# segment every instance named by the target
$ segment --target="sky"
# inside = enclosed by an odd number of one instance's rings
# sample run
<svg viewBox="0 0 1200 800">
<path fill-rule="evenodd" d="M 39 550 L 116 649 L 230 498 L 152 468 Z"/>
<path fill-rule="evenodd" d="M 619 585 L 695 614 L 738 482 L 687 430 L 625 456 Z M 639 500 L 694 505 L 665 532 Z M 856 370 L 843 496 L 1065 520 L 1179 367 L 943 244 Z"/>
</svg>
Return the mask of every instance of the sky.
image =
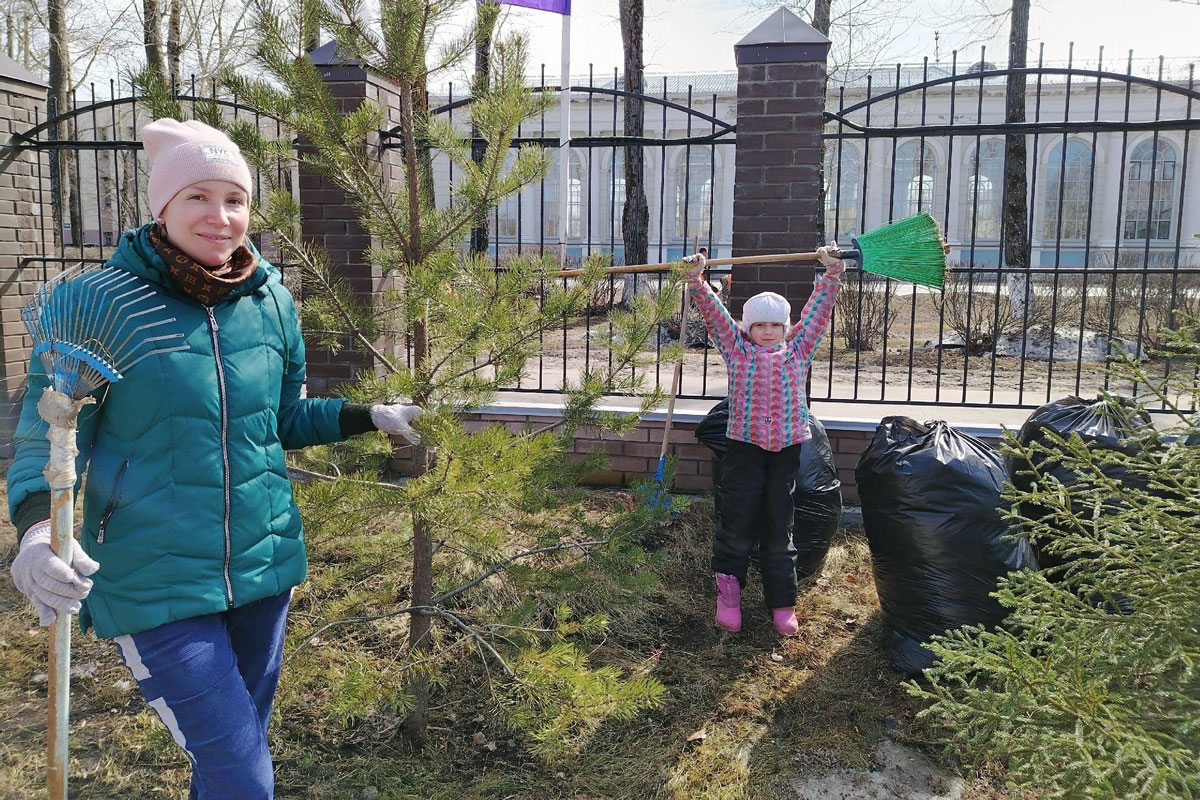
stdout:
<svg viewBox="0 0 1200 800">
<path fill-rule="evenodd" d="M 1138 58 L 1163 56 L 1200 59 L 1200 1 L 1155 0 L 1034 0 L 1030 18 L 1031 60 L 1044 42 L 1046 61 L 1066 61 L 1070 41 L 1075 43 L 1075 57 L 1094 60 L 1101 45 L 1105 47 L 1105 63 L 1123 62 L 1130 48 Z M 735 70 L 734 44 L 771 14 L 777 6 L 767 0 L 645 0 L 645 58 L 647 73 L 676 73 L 726 71 Z M 925 55 L 948 63 L 954 47 L 970 53 L 968 64 L 978 60 L 979 44 L 988 45 L 988 61 L 1006 61 L 1008 27 L 1005 21 L 992 39 L 980 41 L 981 31 L 962 25 L 963 10 L 975 9 L 989 0 L 892 0 L 883 7 L 899 8 L 892 31 L 893 41 L 876 57 L 884 63 L 919 63 Z M 591 63 L 597 75 L 610 75 L 622 62 L 617 0 L 573 0 L 571 51 L 572 74 L 585 76 Z M 559 76 L 562 23 L 558 14 L 513 7 L 507 13 L 507 25 L 529 32 L 532 69 L 545 62 L 547 76 Z M 850 5 L 852 0 L 833 0 L 835 17 L 843 4 Z M 1007 0 L 990 0 L 993 6 L 1007 7 Z"/>
</svg>

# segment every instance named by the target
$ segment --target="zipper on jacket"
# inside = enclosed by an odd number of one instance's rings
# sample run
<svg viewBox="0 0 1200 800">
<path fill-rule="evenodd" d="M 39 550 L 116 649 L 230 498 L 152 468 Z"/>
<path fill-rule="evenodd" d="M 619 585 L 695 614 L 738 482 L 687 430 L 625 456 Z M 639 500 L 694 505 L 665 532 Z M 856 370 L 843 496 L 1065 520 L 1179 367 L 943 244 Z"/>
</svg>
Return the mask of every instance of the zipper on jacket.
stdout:
<svg viewBox="0 0 1200 800">
<path fill-rule="evenodd" d="M 130 463 L 130 459 L 126 458 L 119 467 L 114 478 L 112 492 L 109 500 L 100 518 L 97 533 L 97 544 L 104 544 L 106 529 L 110 519 L 120 501 L 120 491 L 125 473 Z"/>
<path fill-rule="evenodd" d="M 218 332 L 219 328 L 213 309 L 205 307 L 209 320 L 216 367 L 221 420 L 220 441 L 223 470 L 223 488 L 224 506 L 223 517 L 224 551 L 223 574 L 225 584 L 227 607 L 232 608 L 234 604 L 234 598 L 230 574 L 231 544 L 230 522 L 231 518 L 231 494 L 230 465 L 228 447 L 228 413 L 226 384 Z"/>
</svg>

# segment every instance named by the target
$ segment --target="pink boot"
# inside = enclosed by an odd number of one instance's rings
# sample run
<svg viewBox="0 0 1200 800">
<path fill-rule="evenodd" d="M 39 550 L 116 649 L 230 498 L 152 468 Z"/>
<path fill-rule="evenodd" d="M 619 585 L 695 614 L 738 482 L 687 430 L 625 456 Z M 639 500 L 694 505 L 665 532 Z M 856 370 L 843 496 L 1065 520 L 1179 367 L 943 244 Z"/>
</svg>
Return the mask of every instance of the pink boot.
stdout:
<svg viewBox="0 0 1200 800">
<path fill-rule="evenodd" d="M 716 573 L 717 593 L 716 613 L 715 618 L 718 625 L 729 632 L 737 632 L 741 629 L 742 619 L 740 606 L 741 596 L 740 584 L 736 576 L 722 573 Z"/>
<path fill-rule="evenodd" d="M 780 608 L 772 609 L 772 615 L 775 628 L 778 633 L 782 636 L 793 636 L 798 633 L 799 624 L 793 607 Z"/>
</svg>

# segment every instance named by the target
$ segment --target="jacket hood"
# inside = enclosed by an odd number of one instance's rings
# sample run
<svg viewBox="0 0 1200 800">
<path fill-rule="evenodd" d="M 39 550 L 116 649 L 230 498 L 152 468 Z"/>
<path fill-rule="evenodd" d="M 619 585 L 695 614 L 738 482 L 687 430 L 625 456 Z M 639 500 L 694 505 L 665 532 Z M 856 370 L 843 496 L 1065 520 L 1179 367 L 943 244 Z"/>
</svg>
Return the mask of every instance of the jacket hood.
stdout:
<svg viewBox="0 0 1200 800">
<path fill-rule="evenodd" d="M 183 296 L 170 277 L 165 264 L 151 243 L 149 232 L 153 223 L 146 223 L 140 227 L 126 231 L 121 237 L 116 251 L 110 259 L 108 265 L 119 268 L 148 280 L 173 296 Z M 279 270 L 264 259 L 248 238 L 245 244 L 257 261 L 257 266 L 253 274 L 245 281 L 228 292 L 217 305 L 251 294 L 269 282 L 281 282 Z"/>
</svg>

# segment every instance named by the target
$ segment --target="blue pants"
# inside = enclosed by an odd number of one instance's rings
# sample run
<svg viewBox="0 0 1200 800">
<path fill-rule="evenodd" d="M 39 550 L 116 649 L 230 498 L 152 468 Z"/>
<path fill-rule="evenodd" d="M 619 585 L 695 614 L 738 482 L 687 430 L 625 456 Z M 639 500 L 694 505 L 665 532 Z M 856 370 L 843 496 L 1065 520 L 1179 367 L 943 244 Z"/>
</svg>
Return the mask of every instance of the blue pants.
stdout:
<svg viewBox="0 0 1200 800">
<path fill-rule="evenodd" d="M 115 641 L 149 705 L 153 707 L 194 766 L 189 800 L 272 800 L 274 789 L 273 767 L 267 745 L 266 732 L 282 662 L 285 623 L 291 591 L 230 610 L 169 623 L 148 631 L 117 637 Z"/>
</svg>

